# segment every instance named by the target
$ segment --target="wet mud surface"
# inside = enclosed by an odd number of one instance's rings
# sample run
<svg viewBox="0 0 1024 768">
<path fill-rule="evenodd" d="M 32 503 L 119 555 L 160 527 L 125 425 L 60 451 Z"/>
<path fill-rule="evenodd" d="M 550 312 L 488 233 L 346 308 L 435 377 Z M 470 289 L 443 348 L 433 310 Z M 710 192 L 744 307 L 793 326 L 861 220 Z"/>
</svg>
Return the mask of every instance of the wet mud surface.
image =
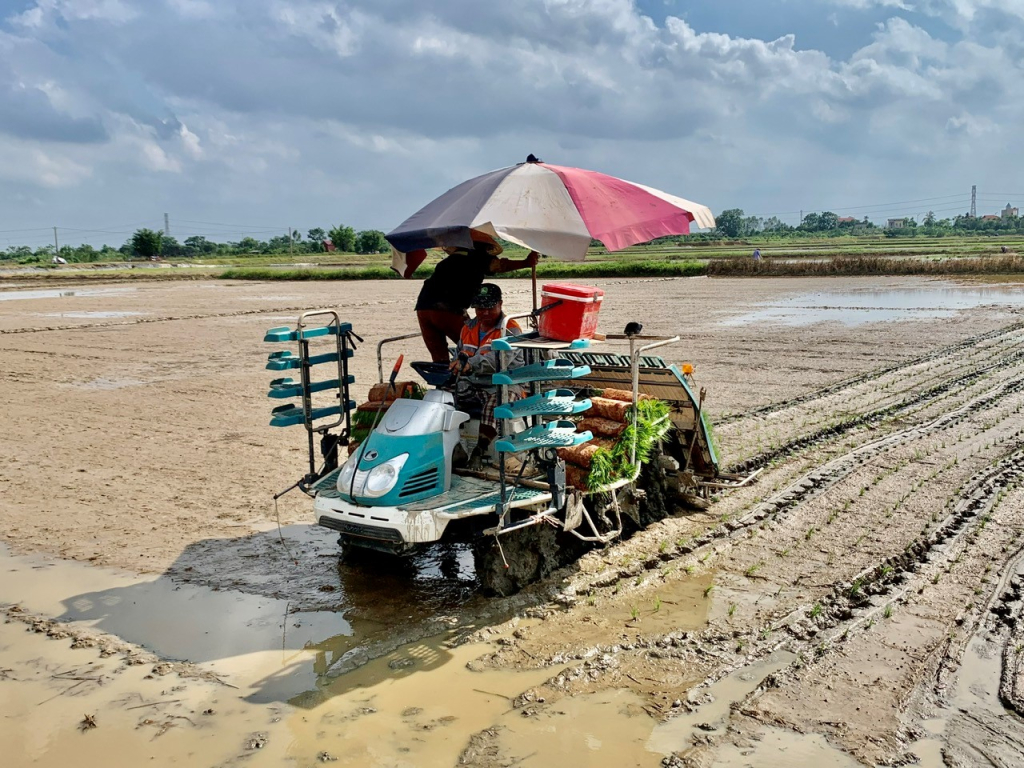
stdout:
<svg viewBox="0 0 1024 768">
<path fill-rule="evenodd" d="M 601 324 L 610 331 L 639 318 L 650 333 L 680 333 L 685 341 L 672 360 L 694 362 L 726 465 L 741 471 L 761 470 L 754 484 L 724 495 L 705 511 L 681 511 L 624 542 L 596 551 L 511 599 L 480 597 L 467 549 L 441 546 L 401 561 L 362 556 L 340 562 L 333 533 L 310 526 L 310 504 L 298 493 L 269 501 L 304 471 L 303 434 L 270 428 L 263 331 L 315 306 L 336 306 L 366 340 L 353 358 L 357 399 L 376 381 L 375 341 L 411 330 L 414 284 L 138 284 L 113 292 L 93 287 L 0 302 L 4 440 L 0 445 L 0 512 L 7 549 L 0 553 L 0 705 L 0 748 L 20 765 L 108 765 L 115 754 L 134 764 L 257 765 L 726 765 L 1016 765 L 1024 763 L 1024 486 L 1024 321 L 1015 301 L 957 300 L 955 284 L 921 280 L 598 280 L 608 293 Z M 830 314 L 799 328 L 759 313 L 763 307 L 834 309 L 835 294 L 858 313 L 903 306 L 886 292 L 954 296 L 893 321 L 848 323 Z M 527 304 L 530 286 L 510 282 L 507 304 Z M 389 357 L 420 351 L 410 342 L 396 344 Z"/>
</svg>

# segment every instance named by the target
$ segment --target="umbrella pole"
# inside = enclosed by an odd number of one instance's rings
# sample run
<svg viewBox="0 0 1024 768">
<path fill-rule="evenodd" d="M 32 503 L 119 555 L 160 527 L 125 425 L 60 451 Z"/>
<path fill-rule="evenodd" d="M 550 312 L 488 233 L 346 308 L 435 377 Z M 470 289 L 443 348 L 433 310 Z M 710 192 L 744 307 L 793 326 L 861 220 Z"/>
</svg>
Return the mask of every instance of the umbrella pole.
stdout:
<svg viewBox="0 0 1024 768">
<path fill-rule="evenodd" d="M 533 311 L 535 314 L 538 308 L 537 291 L 537 268 L 535 264 L 531 268 L 532 290 L 532 295 Z"/>
</svg>

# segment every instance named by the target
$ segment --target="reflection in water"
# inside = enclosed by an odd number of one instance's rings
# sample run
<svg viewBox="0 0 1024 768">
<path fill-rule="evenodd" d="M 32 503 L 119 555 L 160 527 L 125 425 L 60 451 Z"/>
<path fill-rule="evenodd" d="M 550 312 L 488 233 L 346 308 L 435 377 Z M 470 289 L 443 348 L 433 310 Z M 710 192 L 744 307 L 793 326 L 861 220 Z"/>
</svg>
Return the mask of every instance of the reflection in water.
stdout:
<svg viewBox="0 0 1024 768">
<path fill-rule="evenodd" d="M 96 297 L 123 294 L 136 291 L 136 287 L 120 287 L 116 288 L 77 289 L 75 290 L 59 289 L 0 291 L 0 301 L 60 298 L 65 297 Z"/>
<path fill-rule="evenodd" d="M 288 597 L 274 598 L 183 583 L 165 575 L 154 579 L 68 561 L 10 555 L 0 546 L 0 603 L 18 603 L 28 612 L 57 617 L 60 621 L 80 622 L 168 658 L 200 663 L 249 689 L 245 698 L 252 702 L 280 702 L 308 691 L 319 702 L 335 677 L 405 644 L 444 633 L 453 626 L 475 621 L 487 601 L 477 595 L 470 550 L 464 545 L 431 547 L 414 556 L 398 558 L 359 552 L 350 563 L 333 564 L 338 586 L 330 593 L 337 601 L 323 610 L 297 610 Z M 236 539 L 213 539 L 188 545 L 171 571 L 182 572 L 203 558 L 219 564 L 247 557 L 250 550 L 268 559 L 268 540 L 277 540 L 277 530 Z M 282 531 L 295 546 L 319 534 L 311 526 L 288 526 Z M 78 591 L 69 595 L 69 584 Z M 427 666 L 422 658 L 416 666 Z"/>
<path fill-rule="evenodd" d="M 900 321 L 951 317 L 959 311 L 990 305 L 1013 307 L 1024 307 L 1024 292 L 1019 287 L 994 285 L 976 286 L 945 285 L 906 289 L 884 290 L 869 289 L 840 292 L 823 291 L 803 294 L 787 299 L 759 305 L 762 309 L 723 321 L 721 325 L 734 326 L 755 323 L 773 322 L 788 325 L 806 325 L 825 322 L 838 322 L 848 326 L 872 322 Z"/>
<path fill-rule="evenodd" d="M 145 312 L 131 311 L 77 311 L 73 312 L 39 313 L 45 317 L 58 317 L 78 319 L 108 319 L 141 316 L 149 314 Z"/>
</svg>

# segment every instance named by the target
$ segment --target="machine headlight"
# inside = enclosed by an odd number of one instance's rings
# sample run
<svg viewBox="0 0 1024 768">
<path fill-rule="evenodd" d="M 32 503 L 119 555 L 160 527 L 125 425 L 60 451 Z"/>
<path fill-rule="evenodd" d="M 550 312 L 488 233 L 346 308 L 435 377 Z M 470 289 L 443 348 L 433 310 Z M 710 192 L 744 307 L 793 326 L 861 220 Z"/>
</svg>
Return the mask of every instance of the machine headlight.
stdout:
<svg viewBox="0 0 1024 768">
<path fill-rule="evenodd" d="M 401 470 L 410 454 L 402 454 L 377 466 L 370 470 L 363 484 L 362 494 L 368 497 L 374 498 L 382 496 L 391 491 L 397 483 Z"/>
<path fill-rule="evenodd" d="M 358 453 L 354 453 L 347 459 L 340 472 L 338 478 L 337 485 L 338 491 L 348 494 L 355 471 L 358 457 Z"/>
</svg>

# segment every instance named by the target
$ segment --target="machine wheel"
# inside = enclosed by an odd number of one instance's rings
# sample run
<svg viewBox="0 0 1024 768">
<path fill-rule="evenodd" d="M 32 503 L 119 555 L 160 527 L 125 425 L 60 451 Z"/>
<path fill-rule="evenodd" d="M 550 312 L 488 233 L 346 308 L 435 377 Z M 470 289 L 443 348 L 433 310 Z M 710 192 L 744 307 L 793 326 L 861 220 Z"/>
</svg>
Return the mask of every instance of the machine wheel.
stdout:
<svg viewBox="0 0 1024 768">
<path fill-rule="evenodd" d="M 638 496 L 638 509 L 641 529 L 646 528 L 652 524 L 668 517 L 672 507 L 672 499 L 670 498 L 669 479 L 660 458 L 659 452 L 655 452 L 648 463 L 642 466 L 637 482 Z"/>
<path fill-rule="evenodd" d="M 339 562 L 346 562 L 351 556 L 355 547 L 344 534 L 340 534 L 337 541 L 338 547 L 338 558 Z"/>
<path fill-rule="evenodd" d="M 496 542 L 494 536 L 482 536 L 473 543 L 475 569 L 482 589 L 486 594 L 508 596 L 516 593 L 528 585 L 544 578 L 555 570 L 576 560 L 586 550 L 586 546 L 575 537 L 546 524 L 540 524 L 517 530 L 501 536 L 501 550 Z"/>
</svg>

